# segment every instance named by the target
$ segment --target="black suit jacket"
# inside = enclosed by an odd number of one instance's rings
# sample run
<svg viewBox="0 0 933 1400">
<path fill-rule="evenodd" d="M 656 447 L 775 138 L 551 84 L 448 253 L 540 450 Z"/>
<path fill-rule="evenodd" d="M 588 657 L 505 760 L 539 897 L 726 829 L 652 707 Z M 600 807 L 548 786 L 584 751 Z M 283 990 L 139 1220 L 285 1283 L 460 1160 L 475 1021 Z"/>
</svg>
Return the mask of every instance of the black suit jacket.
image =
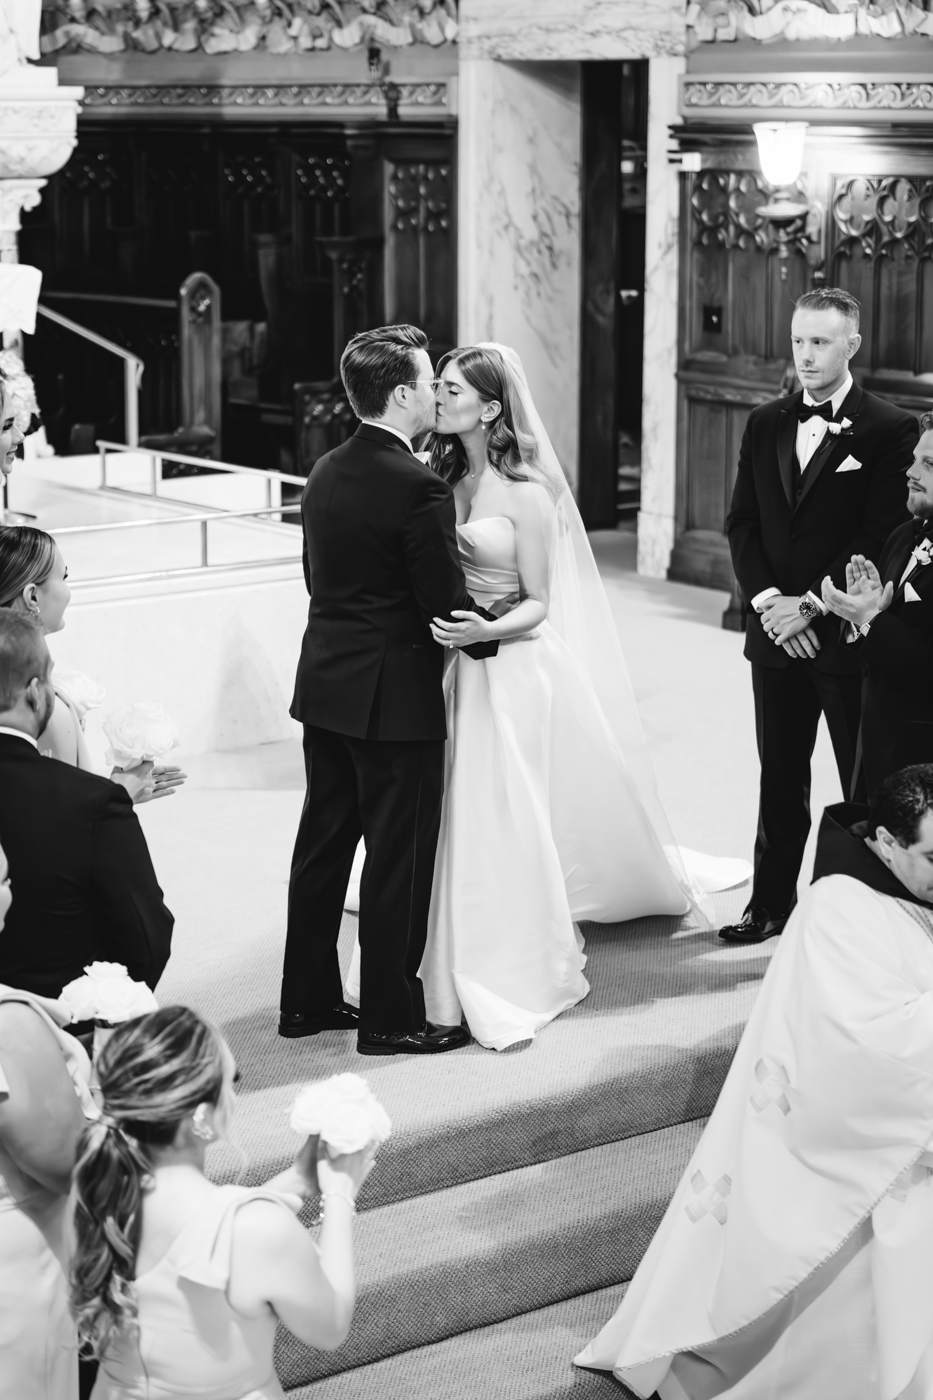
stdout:
<svg viewBox="0 0 933 1400">
<path fill-rule="evenodd" d="M 916 569 L 909 581 L 913 598 L 899 584 L 915 542 L 911 522 L 894 531 L 877 563 L 884 582 L 893 581 L 896 589 L 890 607 L 872 621 L 867 637 L 855 644 L 864 672 L 862 711 L 862 751 L 866 780 L 872 794 L 885 776 L 909 764 L 933 762 L 933 564 Z"/>
<path fill-rule="evenodd" d="M 0 841 L 8 860 L 13 900 L 0 936 L 0 982 L 53 998 L 93 960 L 125 963 L 131 977 L 154 988 L 168 960 L 174 919 L 165 906 L 142 831 L 127 791 L 116 783 L 40 754 L 26 739 L 0 733 Z"/>
<path fill-rule="evenodd" d="M 429 625 L 434 616 L 448 617 L 453 609 L 477 610 L 466 588 L 456 540 L 456 510 L 451 487 L 419 461 L 393 433 L 363 423 L 351 438 L 320 459 L 312 470 L 302 496 L 305 579 L 311 599 L 291 710 L 295 719 L 349 736 L 385 740 L 445 740 L 446 723 L 442 684 L 444 651 L 432 638 Z M 464 648 L 474 657 L 496 655 L 497 642 Z"/>
<path fill-rule="evenodd" d="M 734 569 L 748 606 L 745 654 L 749 660 L 774 669 L 788 665 L 792 659 L 768 638 L 749 600 L 773 586 L 788 596 L 813 592 L 819 598 L 823 578 L 829 573 L 837 587 L 845 589 L 845 565 L 855 552 L 876 560 L 892 530 L 907 519 L 905 474 L 920 432 L 915 416 L 853 385 L 838 415 L 851 420 L 851 429 L 836 436 L 827 433 L 807 466 L 799 498 L 794 498 L 793 467 L 801 392 L 754 408 L 749 417 L 741 445 L 738 470 L 727 528 Z M 815 665 L 830 673 L 857 673 L 859 659 L 842 643 L 840 621 L 832 615 L 816 620 L 815 629 L 822 646 Z M 849 455 L 862 464 L 858 470 L 837 470 Z"/>
</svg>

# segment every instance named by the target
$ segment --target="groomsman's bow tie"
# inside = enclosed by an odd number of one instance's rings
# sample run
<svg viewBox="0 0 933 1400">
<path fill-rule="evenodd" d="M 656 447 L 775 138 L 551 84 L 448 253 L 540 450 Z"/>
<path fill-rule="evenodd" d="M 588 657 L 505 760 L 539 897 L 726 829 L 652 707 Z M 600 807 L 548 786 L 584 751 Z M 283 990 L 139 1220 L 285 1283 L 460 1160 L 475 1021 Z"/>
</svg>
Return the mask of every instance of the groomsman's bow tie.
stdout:
<svg viewBox="0 0 933 1400">
<path fill-rule="evenodd" d="M 933 523 L 929 520 L 918 518 L 914 518 L 912 522 L 912 531 L 915 542 L 919 541 L 933 531 Z"/>
<path fill-rule="evenodd" d="M 835 416 L 831 400 L 827 400 L 821 403 L 808 405 L 801 401 L 798 410 L 798 418 L 800 422 L 805 422 L 813 416 L 819 416 L 828 422 L 833 420 Z"/>
</svg>

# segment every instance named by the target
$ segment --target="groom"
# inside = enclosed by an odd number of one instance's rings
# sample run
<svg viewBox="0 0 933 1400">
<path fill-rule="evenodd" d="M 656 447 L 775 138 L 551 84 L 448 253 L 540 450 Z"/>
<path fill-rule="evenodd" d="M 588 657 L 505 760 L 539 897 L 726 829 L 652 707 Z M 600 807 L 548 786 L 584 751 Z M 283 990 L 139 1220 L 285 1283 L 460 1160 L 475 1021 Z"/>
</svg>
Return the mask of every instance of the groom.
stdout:
<svg viewBox="0 0 933 1400">
<path fill-rule="evenodd" d="M 368 1055 L 440 1053 L 468 1043 L 465 1029 L 427 1025 L 419 970 L 425 944 L 443 787 L 446 716 L 442 689 L 443 651 L 432 639 L 430 621 L 455 609 L 478 611 L 468 595 L 457 549 L 453 490 L 413 455 L 412 439 L 435 427 L 434 374 L 424 333 L 411 325 L 396 325 L 363 332 L 349 341 L 339 368 L 351 407 L 362 422 L 352 438 L 317 461 L 302 496 L 305 578 L 311 600 L 290 714 L 303 723 L 307 789 L 292 863 L 279 1035 L 298 1038 L 327 1029 L 358 1028 L 358 1051 Z M 353 856 L 361 834 L 367 847 L 360 896 L 361 995 L 359 1012 L 344 1002 L 336 944 Z M 463 648 L 476 658 L 495 655 L 496 642 Z"/>
</svg>

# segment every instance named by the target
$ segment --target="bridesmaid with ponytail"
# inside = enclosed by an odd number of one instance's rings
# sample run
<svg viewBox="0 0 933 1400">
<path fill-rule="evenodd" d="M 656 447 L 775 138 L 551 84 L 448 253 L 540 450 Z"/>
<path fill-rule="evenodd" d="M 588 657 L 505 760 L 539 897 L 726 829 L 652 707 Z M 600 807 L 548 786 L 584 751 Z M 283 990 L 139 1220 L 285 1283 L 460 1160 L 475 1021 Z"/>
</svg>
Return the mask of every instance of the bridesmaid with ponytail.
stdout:
<svg viewBox="0 0 933 1400">
<path fill-rule="evenodd" d="M 356 1193 L 372 1166 L 372 1149 L 334 1159 L 318 1154 L 316 1139 L 308 1141 L 292 1167 L 258 1188 L 213 1185 L 203 1173 L 207 1145 L 225 1135 L 234 1109 L 232 1054 L 220 1034 L 190 1009 L 166 1007 L 118 1027 L 97 1062 L 103 1115 L 84 1130 L 74 1175 L 76 1247 L 72 1267 L 71 1300 L 80 1338 L 101 1363 L 91 1400 L 282 1400 L 283 1393 L 273 1368 L 273 1341 L 279 1321 L 308 1346 L 331 1351 L 348 1335 L 355 1299 L 351 1235 Z M 321 1190 L 323 1223 L 317 1246 L 295 1217 L 304 1199 Z"/>
</svg>

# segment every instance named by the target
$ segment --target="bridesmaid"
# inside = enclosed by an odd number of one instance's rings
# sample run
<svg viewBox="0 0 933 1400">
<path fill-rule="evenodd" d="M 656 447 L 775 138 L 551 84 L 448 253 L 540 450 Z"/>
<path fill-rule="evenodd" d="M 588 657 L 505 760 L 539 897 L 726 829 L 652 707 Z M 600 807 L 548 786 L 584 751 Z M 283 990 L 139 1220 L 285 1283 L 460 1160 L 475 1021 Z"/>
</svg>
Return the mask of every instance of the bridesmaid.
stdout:
<svg viewBox="0 0 933 1400">
<path fill-rule="evenodd" d="M 8 607 L 32 615 L 40 623 L 45 634 L 56 632 L 65 627 L 64 614 L 72 596 L 67 583 L 68 572 L 61 554 L 52 536 L 39 529 L 27 526 L 0 526 L 0 607 Z M 85 770 L 97 771 L 85 738 L 82 719 L 70 698 L 56 686 L 56 704 L 48 725 L 42 736 L 42 753 Z M 125 787 L 135 804 L 172 795 L 187 777 L 178 767 L 144 762 L 131 769 L 114 769 L 109 776 Z"/>
<path fill-rule="evenodd" d="M 89 1090 L 90 1064 L 81 1044 L 61 1028 L 69 1019 L 56 1003 L 0 984 L 0 1400 L 78 1400 L 78 1351 L 76 1330 L 68 1306 L 66 1233 L 70 1179 L 79 1139 L 87 1123 L 100 1117 Z M 6 857 L 0 848 L 0 932 L 12 899 Z"/>
</svg>

